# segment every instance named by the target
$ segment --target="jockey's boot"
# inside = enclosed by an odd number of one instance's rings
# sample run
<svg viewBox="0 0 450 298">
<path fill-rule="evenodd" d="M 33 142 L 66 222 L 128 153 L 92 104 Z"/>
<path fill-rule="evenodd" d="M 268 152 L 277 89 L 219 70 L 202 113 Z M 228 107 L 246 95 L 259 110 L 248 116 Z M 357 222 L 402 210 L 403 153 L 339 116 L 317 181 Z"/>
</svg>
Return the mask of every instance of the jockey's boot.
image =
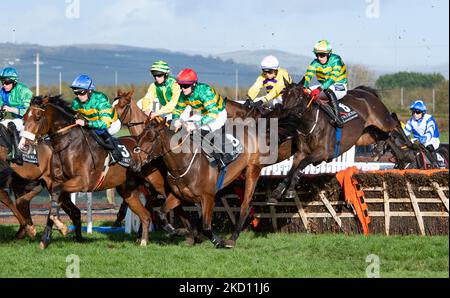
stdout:
<svg viewBox="0 0 450 298">
<path fill-rule="evenodd" d="M 226 165 L 225 161 L 223 159 L 225 154 L 222 151 L 218 146 L 214 146 L 217 144 L 213 144 L 214 142 L 214 137 L 211 138 L 213 139 L 208 139 L 212 137 L 209 135 L 207 140 L 206 136 L 211 133 L 210 132 L 206 130 L 200 130 L 202 137 L 202 145 L 205 146 L 205 144 L 208 148 L 208 154 L 216 160 L 217 165 L 219 168 L 219 170 L 222 170 Z"/>
<path fill-rule="evenodd" d="M 334 111 L 334 123 L 336 127 L 342 128 L 344 125 L 343 121 L 339 112 L 338 101 L 336 96 L 332 90 L 328 89 L 324 91 L 327 95 L 330 100 L 331 106 L 333 107 Z"/>
<path fill-rule="evenodd" d="M 430 154 L 432 158 L 431 158 L 430 162 L 432 163 L 433 167 L 437 168 L 441 167 L 440 166 L 438 158 L 436 151 L 432 145 L 428 145 L 426 148 Z"/>
<path fill-rule="evenodd" d="M 111 151 L 113 159 L 114 159 L 113 163 L 121 161 L 123 157 L 118 146 L 119 144 L 118 140 L 112 136 L 106 131 L 106 132 L 101 135 L 103 139 L 108 146 L 109 147 L 113 148 Z"/>
<path fill-rule="evenodd" d="M 19 146 L 20 138 L 19 132 L 16 127 L 16 126 L 13 122 L 9 122 L 8 124 L 8 128 L 10 131 L 13 138 L 13 142 L 12 143 L 13 147 L 13 151 L 14 153 L 12 162 L 17 164 L 19 165 L 23 165 L 23 156 L 22 151 L 19 150 Z"/>
</svg>

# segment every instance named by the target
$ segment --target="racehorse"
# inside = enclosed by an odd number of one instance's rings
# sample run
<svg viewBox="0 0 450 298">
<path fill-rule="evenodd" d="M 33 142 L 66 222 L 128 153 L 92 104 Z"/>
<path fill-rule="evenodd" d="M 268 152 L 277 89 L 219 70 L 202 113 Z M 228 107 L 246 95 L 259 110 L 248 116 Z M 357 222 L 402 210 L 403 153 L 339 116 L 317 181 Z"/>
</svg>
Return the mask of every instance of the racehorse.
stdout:
<svg viewBox="0 0 450 298">
<path fill-rule="evenodd" d="M 399 138 L 393 139 L 394 131 L 398 137 L 402 128 L 399 122 L 391 115 L 380 99 L 376 91 L 368 87 L 361 86 L 347 92 L 349 93 L 339 101 L 357 112 L 358 117 L 346 123 L 342 129 L 340 142 L 335 127 L 329 123 L 329 118 L 318 104 L 312 104 L 312 99 L 303 91 L 303 80 L 297 84 L 288 84 L 283 95 L 283 99 L 290 104 L 289 108 L 280 111 L 278 118 L 289 117 L 294 115 L 298 118 L 296 127 L 298 134 L 297 151 L 294 155 L 294 160 L 292 168 L 285 179 L 281 182 L 271 195 L 271 203 L 276 204 L 289 186 L 289 192 L 293 192 L 300 179 L 302 170 L 309 164 L 317 165 L 323 161 L 329 161 L 345 152 L 355 145 L 363 146 L 381 141 L 385 141 L 393 151 L 397 159 L 399 168 L 408 165 L 409 159 L 398 145 L 406 145 L 406 140 Z M 319 101 L 325 99 L 319 98 Z"/>
<path fill-rule="evenodd" d="M 52 176 L 57 190 L 62 192 L 59 195 L 59 201 L 64 201 L 70 197 L 70 193 L 77 192 L 91 192 L 109 189 L 116 187 L 117 191 L 128 204 L 131 210 L 139 216 L 142 224 L 142 236 L 140 242 L 143 247 L 148 243 L 148 229 L 151 219 L 150 214 L 140 202 L 138 188 L 140 181 L 138 177 L 126 168 L 116 163 L 109 166 L 109 152 L 97 143 L 96 139 L 92 132 L 74 124 L 75 113 L 70 107 L 60 96 L 47 97 L 34 97 L 31 102 L 29 110 L 24 117 L 24 130 L 20 145 L 23 150 L 30 150 L 35 140 L 48 135 L 53 149 L 52 168 Z M 119 139 L 126 149 L 131 158 L 136 158 L 133 149 L 137 144 L 135 137 L 123 137 Z M 46 226 L 40 247 L 46 247 L 49 243 L 52 229 L 51 223 Z M 81 233 L 81 223 L 74 228 Z M 54 216 L 55 211 L 52 207 L 49 214 Z"/>
<path fill-rule="evenodd" d="M 202 211 L 203 232 L 217 248 L 234 247 L 249 213 L 249 206 L 252 199 L 256 184 L 260 176 L 261 169 L 268 164 L 262 162 L 263 158 L 274 152 L 260 152 L 260 143 L 266 144 L 266 134 L 260 135 L 253 132 L 241 121 L 243 134 L 238 137 L 244 148 L 243 152 L 233 163 L 229 164 L 226 172 L 222 177 L 217 167 L 210 164 L 206 156 L 193 146 L 187 145 L 190 152 L 174 153 L 175 147 L 182 147 L 189 143 L 185 141 L 190 138 L 190 134 L 186 134 L 178 145 L 171 147 L 171 140 L 176 133 L 168 128 L 169 124 L 160 117 L 155 117 L 140 136 L 138 147 L 141 151 L 141 157 L 144 164 L 162 156 L 168 170 L 168 179 L 172 189 L 177 196 L 187 201 L 200 204 Z M 239 219 L 234 231 L 230 238 L 225 241 L 213 233 L 211 223 L 216 194 L 220 189 L 218 181 L 222 181 L 222 187 L 226 187 L 242 174 L 245 176 L 245 191 L 240 210 Z M 291 150 L 285 150 L 284 155 L 278 153 L 272 163 L 288 158 Z"/>
<path fill-rule="evenodd" d="M 18 218 L 20 226 L 19 230 L 14 237 L 21 240 L 26 234 L 32 238 L 37 234 L 33 224 L 30 212 L 30 201 L 46 187 L 50 190 L 52 187 L 52 179 L 50 173 L 50 165 L 52 153 L 48 142 L 41 140 L 36 147 L 39 158 L 39 165 L 27 162 L 24 162 L 22 166 L 13 163 L 9 165 L 2 175 L 2 187 L 11 189 L 15 195 L 16 199 L 16 205 L 14 205 L 8 194 L 4 189 L 0 190 L 0 196 L 3 202 L 6 202 L 8 207 L 13 210 L 14 215 Z M 0 161 L 6 162 L 8 158 L 8 152 L 11 152 L 13 139 L 7 129 L 0 125 Z M 58 202 L 62 208 L 69 216 L 74 223 L 81 221 L 81 217 L 79 209 L 69 200 Z M 59 217 L 54 217 L 53 220 L 57 227 L 64 236 L 68 233 L 68 229 L 66 225 L 60 221 Z M 56 199 L 55 195 L 50 192 L 54 201 Z M 76 237 L 81 236 L 76 233 Z"/>
<path fill-rule="evenodd" d="M 170 187 L 166 182 L 167 169 L 160 166 L 163 164 L 162 157 L 145 166 L 139 172 L 144 175 L 151 172 L 153 173 L 151 184 L 155 190 L 166 198 L 165 203 L 160 207 L 159 218 L 163 221 L 165 230 L 171 233 L 177 233 L 181 230 L 176 230 L 167 222 L 166 215 L 170 210 L 173 210 L 175 215 L 178 217 L 183 225 L 188 231 L 185 235 L 188 244 L 194 244 L 201 241 L 196 230 L 196 226 L 191 225 L 187 216 L 180 205 L 181 201 L 170 191 Z M 113 106 L 117 113 L 121 124 L 129 129 L 131 135 L 138 137 L 143 131 L 147 120 L 147 116 L 137 105 L 132 99 L 134 91 L 124 92 L 122 90 L 118 90 L 117 96 L 114 101 Z"/>
</svg>

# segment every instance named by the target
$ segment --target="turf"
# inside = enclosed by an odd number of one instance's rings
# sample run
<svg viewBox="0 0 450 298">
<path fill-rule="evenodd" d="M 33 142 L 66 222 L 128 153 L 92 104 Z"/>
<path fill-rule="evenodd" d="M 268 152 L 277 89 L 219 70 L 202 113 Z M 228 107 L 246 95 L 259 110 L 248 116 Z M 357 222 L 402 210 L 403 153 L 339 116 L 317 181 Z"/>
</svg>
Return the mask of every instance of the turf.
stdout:
<svg viewBox="0 0 450 298">
<path fill-rule="evenodd" d="M 86 240 L 82 243 L 75 243 L 72 236 L 62 237 L 55 230 L 53 242 L 45 251 L 38 250 L 38 240 L 13 240 L 17 226 L 1 225 L 0 230 L 0 277 L 65 277 L 67 265 L 66 256 L 74 254 L 80 258 L 80 277 L 256 277 L 366 277 L 366 270 L 370 264 L 366 262 L 367 256 L 374 254 L 380 258 L 380 277 L 449 277 L 449 242 L 446 236 L 423 237 L 417 236 L 389 236 L 373 235 L 366 237 L 359 235 L 327 234 L 323 235 L 301 234 L 257 234 L 253 232 L 246 232 L 242 234 L 235 249 L 229 250 L 216 250 L 208 240 L 194 247 L 187 246 L 182 238 L 168 238 L 165 234 L 158 232 L 151 233 L 151 242 L 146 248 L 136 245 L 134 236 L 119 234 L 100 234 L 84 235 Z M 38 228 L 38 238 L 42 233 L 42 227 Z"/>
</svg>

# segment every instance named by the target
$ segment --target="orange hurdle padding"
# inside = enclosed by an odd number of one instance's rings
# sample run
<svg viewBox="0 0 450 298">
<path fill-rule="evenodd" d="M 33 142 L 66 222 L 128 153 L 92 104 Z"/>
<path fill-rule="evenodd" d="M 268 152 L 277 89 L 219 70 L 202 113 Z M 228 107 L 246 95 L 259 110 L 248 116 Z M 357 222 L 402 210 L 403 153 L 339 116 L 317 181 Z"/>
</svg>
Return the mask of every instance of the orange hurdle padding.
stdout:
<svg viewBox="0 0 450 298">
<path fill-rule="evenodd" d="M 352 204 L 358 218 L 362 225 L 364 235 L 369 235 L 369 229 L 368 225 L 370 222 L 370 218 L 368 214 L 368 208 L 367 204 L 364 199 L 364 192 L 360 188 L 358 181 L 351 176 L 359 172 L 358 168 L 355 166 L 353 166 L 337 173 L 336 177 L 340 184 L 343 190 L 346 202 Z"/>
</svg>

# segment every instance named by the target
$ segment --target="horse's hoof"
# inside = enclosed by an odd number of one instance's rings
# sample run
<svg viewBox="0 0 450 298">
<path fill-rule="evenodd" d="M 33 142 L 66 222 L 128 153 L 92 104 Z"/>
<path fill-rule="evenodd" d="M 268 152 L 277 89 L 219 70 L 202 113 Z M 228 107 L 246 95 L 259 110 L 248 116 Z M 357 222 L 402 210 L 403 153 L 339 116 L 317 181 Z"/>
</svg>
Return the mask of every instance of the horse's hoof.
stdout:
<svg viewBox="0 0 450 298">
<path fill-rule="evenodd" d="M 215 245 L 216 250 L 217 249 L 221 249 L 226 248 L 225 243 L 226 242 L 222 241 L 218 243 Z"/>
<path fill-rule="evenodd" d="M 179 229 L 175 229 L 173 233 L 170 235 L 173 236 L 185 237 L 190 234 L 190 231 L 188 229 L 184 228 L 177 228 Z"/>
<path fill-rule="evenodd" d="M 35 227 L 32 225 L 27 225 L 25 228 L 25 229 L 27 236 L 33 239 L 34 239 L 37 233 Z"/>
<path fill-rule="evenodd" d="M 273 206 L 278 204 L 278 200 L 274 198 L 270 198 L 266 203 L 268 205 L 269 205 Z"/>
<path fill-rule="evenodd" d="M 233 240 L 229 239 L 225 241 L 225 248 L 234 248 L 236 244 L 235 240 Z"/>
<path fill-rule="evenodd" d="M 115 228 L 113 229 L 117 228 L 120 228 L 122 225 L 123 224 L 119 221 L 115 221 L 111 226 L 111 228 Z"/>
<path fill-rule="evenodd" d="M 58 227 L 58 229 L 61 235 L 66 236 L 69 232 L 68 226 L 65 224 L 61 225 L 63 226 Z"/>
<path fill-rule="evenodd" d="M 186 237 L 186 240 L 185 241 L 188 246 L 194 246 L 196 242 L 194 238 L 192 237 Z"/>
<path fill-rule="evenodd" d="M 284 198 L 288 199 L 292 199 L 296 197 L 297 196 L 297 192 L 295 190 L 291 189 L 290 189 L 287 191 L 286 192 L 284 196 Z"/>
<path fill-rule="evenodd" d="M 15 235 L 15 239 L 22 240 L 20 239 L 24 239 L 27 233 L 25 229 L 25 227 L 20 227 L 18 232 Z"/>
<path fill-rule="evenodd" d="M 47 248 L 48 246 L 48 244 L 45 244 L 45 243 L 41 241 L 39 244 L 39 249 L 43 250 Z"/>
</svg>

